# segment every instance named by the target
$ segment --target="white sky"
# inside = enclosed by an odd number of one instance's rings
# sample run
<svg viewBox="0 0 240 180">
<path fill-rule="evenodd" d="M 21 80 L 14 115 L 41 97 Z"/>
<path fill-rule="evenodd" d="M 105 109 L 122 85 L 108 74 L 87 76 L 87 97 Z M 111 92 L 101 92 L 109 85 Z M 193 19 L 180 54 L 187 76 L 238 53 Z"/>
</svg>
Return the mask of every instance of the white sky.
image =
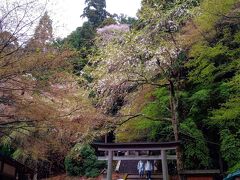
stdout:
<svg viewBox="0 0 240 180">
<path fill-rule="evenodd" d="M 78 27 L 81 26 L 84 20 L 79 17 L 82 13 L 85 6 L 84 2 L 86 1 L 84 0 L 49 0 L 48 9 L 50 15 L 53 21 L 53 25 L 55 30 L 54 32 L 55 36 L 65 37 Z M 107 6 L 107 11 L 111 13 L 115 13 L 119 14 L 122 13 L 132 17 L 135 17 L 138 9 L 139 9 L 141 4 L 141 0 L 106 0 Z"/>
</svg>

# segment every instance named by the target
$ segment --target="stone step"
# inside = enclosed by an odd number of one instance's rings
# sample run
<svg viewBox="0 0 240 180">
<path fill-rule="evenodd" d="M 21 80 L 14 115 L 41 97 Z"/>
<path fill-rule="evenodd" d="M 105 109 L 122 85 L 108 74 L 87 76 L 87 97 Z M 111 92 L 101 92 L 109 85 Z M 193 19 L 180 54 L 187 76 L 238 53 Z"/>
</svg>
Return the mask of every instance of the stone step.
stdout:
<svg viewBox="0 0 240 180">
<path fill-rule="evenodd" d="M 146 180 L 147 179 L 145 174 L 144 177 L 140 178 L 138 174 L 128 174 L 126 179 L 129 180 L 138 180 L 145 179 Z M 162 180 L 163 178 L 164 177 L 160 174 L 152 174 L 151 179 L 152 180 L 156 179 L 157 180 Z"/>
</svg>

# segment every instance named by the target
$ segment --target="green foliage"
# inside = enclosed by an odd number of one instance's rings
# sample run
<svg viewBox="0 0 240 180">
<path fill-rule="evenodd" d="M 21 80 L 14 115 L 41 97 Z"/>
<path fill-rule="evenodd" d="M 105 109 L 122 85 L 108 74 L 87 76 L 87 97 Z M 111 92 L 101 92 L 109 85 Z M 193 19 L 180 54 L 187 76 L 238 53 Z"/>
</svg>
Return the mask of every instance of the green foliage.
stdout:
<svg viewBox="0 0 240 180">
<path fill-rule="evenodd" d="M 239 170 L 240 168 L 240 163 L 238 161 L 235 165 L 228 170 L 228 173 L 233 173 Z"/>
<path fill-rule="evenodd" d="M 219 1 L 213 0 L 203 0 L 203 2 L 201 4 L 201 12 L 202 12 L 200 16 L 196 18 L 197 25 L 198 23 L 200 27 L 203 31 L 208 31 L 213 29 L 218 20 L 220 20 L 225 14 L 229 13 L 229 12 L 238 1 L 239 0 L 217 0 Z"/>
<path fill-rule="evenodd" d="M 218 124 L 223 125 L 233 126 L 233 127 L 240 122 L 240 97 L 231 97 L 227 102 L 222 105 L 222 107 L 214 111 L 213 110 L 213 115 L 212 119 L 217 121 Z"/>
<path fill-rule="evenodd" d="M 239 45 L 240 43 L 240 32 L 236 33 L 234 37 L 234 41 L 238 43 Z"/>
<path fill-rule="evenodd" d="M 240 165 L 239 163 L 240 159 L 239 153 L 240 153 L 239 149 L 240 145 L 240 130 L 239 132 L 240 127 L 239 122 L 240 124 L 240 105 L 239 86 L 240 78 L 239 74 L 236 74 L 229 82 L 225 83 L 229 90 L 228 91 L 229 95 L 225 103 L 221 104 L 220 108 L 216 109 L 212 111 L 211 123 L 218 126 L 220 130 L 220 135 L 221 151 L 223 158 L 227 163 L 229 168 L 229 171 L 232 172 L 238 169 Z"/>
<path fill-rule="evenodd" d="M 82 145 L 76 144 L 67 156 L 66 155 L 65 162 L 65 167 L 68 174 L 68 175 L 73 176 L 78 176 L 95 177 L 99 175 L 101 168 L 102 170 L 105 166 L 105 162 L 99 161 L 98 161 L 94 151 L 93 148 L 88 145 Z"/>
<path fill-rule="evenodd" d="M 150 25 L 151 26 L 156 26 L 160 23 L 163 25 L 166 21 L 170 20 L 173 21 L 179 25 L 180 25 L 184 24 L 186 20 L 190 18 L 194 13 L 191 12 L 194 8 L 199 6 L 200 2 L 200 0 L 143 0 L 142 3 L 142 7 L 138 13 L 139 18 L 142 26 Z"/>
<path fill-rule="evenodd" d="M 208 89 L 202 89 L 198 91 L 193 94 L 189 99 L 192 103 L 193 104 L 194 104 L 198 106 L 202 104 L 203 104 L 203 103 L 208 101 L 210 97 L 210 90 Z"/>
<path fill-rule="evenodd" d="M 148 133 L 153 133 L 154 129 L 158 129 L 159 123 L 154 123 L 148 120 L 140 119 L 134 119 L 136 120 L 132 120 L 118 128 L 116 132 L 116 141 L 119 142 L 132 142 L 151 141 L 153 140 L 150 134 Z"/>
<path fill-rule="evenodd" d="M 74 74 L 79 75 L 81 74 L 81 70 L 84 68 L 88 61 L 88 59 L 83 57 L 82 56 L 81 54 L 71 59 L 71 61 L 73 65 Z"/>
<path fill-rule="evenodd" d="M 88 22 L 84 22 L 86 23 L 83 23 L 82 27 L 79 27 L 63 40 L 64 43 L 71 48 L 76 49 L 74 50 L 78 51 L 77 55 L 73 58 L 71 60 L 72 65 L 73 63 L 74 72 L 76 75 L 80 75 L 81 70 L 83 69 L 88 62 L 88 57 L 94 50 L 94 46 L 93 42 L 95 37 L 95 30 L 93 26 Z"/>
<path fill-rule="evenodd" d="M 113 24 L 117 24 L 117 22 L 114 18 L 110 17 L 108 18 L 107 18 L 103 21 L 99 27 L 99 28 L 103 28 L 101 27 L 107 26 Z"/>
<path fill-rule="evenodd" d="M 158 8 L 162 10 L 167 11 L 179 5 L 180 3 L 180 5 L 184 3 L 189 4 L 187 5 L 192 5 L 196 6 L 199 5 L 199 0 L 143 0 L 142 3 L 143 6 L 149 6 L 154 8 Z"/>
<path fill-rule="evenodd" d="M 203 118 L 206 114 L 206 110 L 209 106 L 211 101 L 210 96 L 211 98 L 211 89 L 200 89 L 195 92 L 192 92 L 192 96 L 188 97 L 186 100 L 186 102 L 188 102 L 189 113 L 188 115 L 192 117 L 197 120 L 195 122 L 199 119 Z"/>
<path fill-rule="evenodd" d="M 155 121 L 141 117 L 143 118 L 137 118 L 126 123 L 117 129 L 116 134 L 116 141 L 121 142 L 153 142 L 160 141 L 165 142 L 163 141 L 171 140 L 173 136 L 171 124 L 169 123 L 159 121 L 155 120 Z"/>
<path fill-rule="evenodd" d="M 9 145 L 1 145 L 0 148 L 0 153 L 6 155 L 7 156 L 11 156 L 14 151 L 13 150 L 11 146 Z"/>
<path fill-rule="evenodd" d="M 192 119 L 187 119 L 180 125 L 182 140 L 183 138 L 183 153 L 185 164 L 185 168 L 190 169 L 199 169 L 208 167 L 210 163 L 209 152 L 209 148 L 208 150 L 207 144 L 203 135 L 202 131 L 198 129 L 198 128 Z"/>
<path fill-rule="evenodd" d="M 26 159 L 27 158 L 23 156 L 26 156 L 24 153 L 23 149 L 19 148 L 17 149 L 16 149 L 12 155 L 14 159 L 18 160 L 22 159 Z"/>
<path fill-rule="evenodd" d="M 133 17 L 130 17 L 124 14 L 119 14 L 121 15 L 116 15 L 117 22 L 121 24 L 125 24 L 134 25 L 137 21 L 137 19 Z"/>
<path fill-rule="evenodd" d="M 220 150 L 218 147 L 216 151 L 221 151 L 222 157 L 227 164 L 229 171 L 234 171 L 239 165 L 239 127 L 240 117 L 239 78 L 239 42 L 238 38 L 239 34 L 239 27 L 235 25 L 236 21 L 229 22 L 223 20 L 223 15 L 232 16 L 227 14 L 236 2 L 235 0 L 219 1 L 216 5 L 216 1 L 206 0 L 201 5 L 202 14 L 198 17 L 196 22 L 202 31 L 215 31 L 212 35 L 200 41 L 192 46 L 189 54 L 191 59 L 185 66 L 189 69 L 188 78 L 189 91 L 194 94 L 189 98 L 190 106 L 189 114 L 206 135 L 205 137 L 209 140 L 220 144 Z M 217 134 L 212 134 L 208 132 L 214 132 Z M 221 137 L 217 137 L 219 133 Z"/>
<path fill-rule="evenodd" d="M 119 141 L 129 142 L 136 141 L 167 141 L 172 139 L 173 137 L 172 129 L 170 121 L 164 118 L 169 117 L 168 105 L 169 103 L 169 94 L 167 89 L 165 88 L 158 88 L 153 92 L 151 96 L 155 99 L 154 100 L 150 102 L 143 108 L 141 113 L 144 115 L 140 117 L 126 123 L 121 127 L 117 130 L 116 134 L 118 142 Z"/>
<path fill-rule="evenodd" d="M 96 28 L 97 27 L 106 19 L 109 14 L 106 10 L 106 1 L 104 0 L 85 0 L 86 7 L 85 7 L 82 15 L 80 16 L 88 18 L 89 24 L 90 22 L 92 26 Z"/>
<path fill-rule="evenodd" d="M 64 40 L 69 46 L 78 50 L 80 50 L 84 48 L 89 49 L 93 44 L 93 39 L 95 36 L 95 31 L 93 27 L 90 22 L 84 22 L 82 26 L 83 27 L 79 27 L 74 31 L 65 39 Z"/>
<path fill-rule="evenodd" d="M 227 162 L 229 167 L 231 167 L 230 170 L 231 171 L 236 170 L 235 168 L 239 166 L 240 158 L 240 138 L 239 134 L 240 134 L 239 128 L 236 134 L 232 134 L 229 129 L 223 129 L 221 132 L 220 137 L 221 135 L 221 151 L 223 155 L 224 160 Z"/>
<path fill-rule="evenodd" d="M 215 75 L 216 71 L 216 63 L 220 63 L 221 59 L 227 60 L 227 58 L 225 57 L 228 50 L 229 49 L 221 44 L 217 44 L 217 45 L 213 47 L 211 47 L 204 45 L 198 44 L 192 47 L 190 55 L 194 57 L 194 61 L 190 61 L 186 66 L 189 68 L 193 68 L 192 69 L 189 74 L 189 78 L 192 82 L 197 83 L 203 83 L 208 84 L 212 83 L 215 79 L 214 73 Z"/>
<path fill-rule="evenodd" d="M 157 118 L 161 121 L 162 119 L 160 118 L 169 117 L 170 114 L 169 113 L 168 107 L 169 101 L 169 93 L 167 89 L 168 88 L 159 88 L 153 93 L 153 97 L 156 99 L 152 102 L 149 102 L 147 106 L 143 109 L 143 113 L 147 115 L 146 116 L 153 118 Z"/>
</svg>

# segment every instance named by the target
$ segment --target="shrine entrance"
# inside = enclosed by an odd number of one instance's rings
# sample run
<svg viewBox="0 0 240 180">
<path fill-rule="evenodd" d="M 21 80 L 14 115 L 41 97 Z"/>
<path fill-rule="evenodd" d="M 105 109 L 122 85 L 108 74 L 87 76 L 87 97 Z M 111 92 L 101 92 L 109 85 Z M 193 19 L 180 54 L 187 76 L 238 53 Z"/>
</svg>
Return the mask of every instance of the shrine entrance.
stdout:
<svg viewBox="0 0 240 180">
<path fill-rule="evenodd" d="M 102 151 L 103 152 L 103 156 L 98 156 L 98 160 L 106 160 L 108 165 L 107 170 L 107 180 L 112 180 L 113 162 L 113 160 L 119 161 L 126 160 L 161 160 L 163 177 L 163 180 L 168 180 L 169 178 L 168 169 L 168 165 L 167 161 L 170 160 L 176 160 L 176 150 L 177 148 L 180 144 L 180 142 L 172 141 L 174 142 L 152 143 L 97 143 L 93 144 L 98 148 L 98 151 Z M 149 153 L 144 155 L 137 153 L 142 151 L 149 152 L 156 152 L 153 154 Z M 125 152 L 124 155 L 120 156 L 117 154 L 120 152 Z M 137 152 L 134 154 L 132 154 L 128 152 Z"/>
</svg>

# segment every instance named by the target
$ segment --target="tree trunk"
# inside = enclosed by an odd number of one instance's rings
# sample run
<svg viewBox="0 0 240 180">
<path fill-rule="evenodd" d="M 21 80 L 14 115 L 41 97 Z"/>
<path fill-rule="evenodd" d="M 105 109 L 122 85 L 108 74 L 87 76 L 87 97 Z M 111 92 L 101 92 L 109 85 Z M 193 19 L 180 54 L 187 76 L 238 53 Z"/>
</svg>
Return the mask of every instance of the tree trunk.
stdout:
<svg viewBox="0 0 240 180">
<path fill-rule="evenodd" d="M 171 118 L 172 122 L 173 130 L 175 141 L 179 141 L 179 126 L 178 111 L 178 99 L 177 99 L 174 87 L 172 80 L 169 80 L 169 84 L 170 98 L 170 102 Z M 180 172 L 183 168 L 182 158 L 182 154 L 181 147 L 177 147 L 176 151 L 177 161 L 177 171 Z"/>
</svg>

